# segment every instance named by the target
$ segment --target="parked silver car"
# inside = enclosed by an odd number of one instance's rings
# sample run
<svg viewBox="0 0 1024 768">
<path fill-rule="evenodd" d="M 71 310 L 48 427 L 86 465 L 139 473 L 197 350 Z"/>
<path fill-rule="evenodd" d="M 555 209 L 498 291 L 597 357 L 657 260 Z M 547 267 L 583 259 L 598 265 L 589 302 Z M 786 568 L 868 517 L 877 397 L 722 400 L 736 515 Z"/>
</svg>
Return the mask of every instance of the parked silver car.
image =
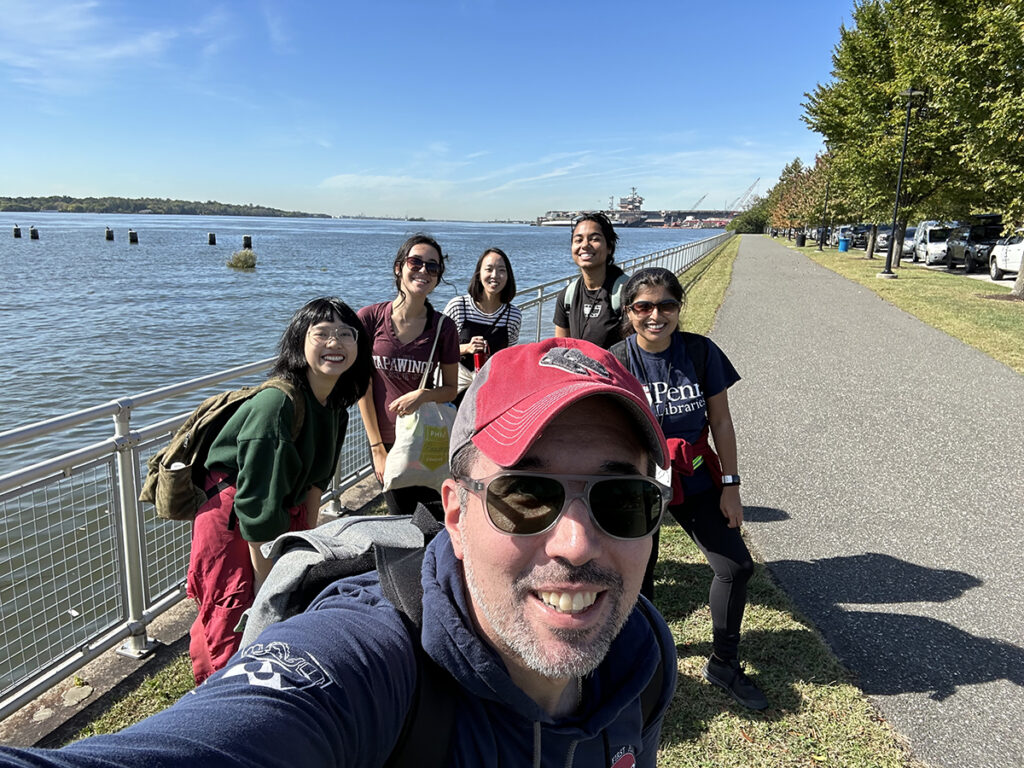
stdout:
<svg viewBox="0 0 1024 768">
<path fill-rule="evenodd" d="M 829 241 L 831 246 L 834 247 L 838 246 L 839 239 L 843 238 L 850 239 L 851 237 L 852 225 L 840 225 L 831 229 Z"/>
<path fill-rule="evenodd" d="M 914 239 L 916 231 L 916 227 L 907 227 L 903 240 L 900 259 L 913 258 L 914 246 Z M 876 252 L 887 252 L 891 233 L 891 225 L 879 225 L 876 237 Z"/>
</svg>

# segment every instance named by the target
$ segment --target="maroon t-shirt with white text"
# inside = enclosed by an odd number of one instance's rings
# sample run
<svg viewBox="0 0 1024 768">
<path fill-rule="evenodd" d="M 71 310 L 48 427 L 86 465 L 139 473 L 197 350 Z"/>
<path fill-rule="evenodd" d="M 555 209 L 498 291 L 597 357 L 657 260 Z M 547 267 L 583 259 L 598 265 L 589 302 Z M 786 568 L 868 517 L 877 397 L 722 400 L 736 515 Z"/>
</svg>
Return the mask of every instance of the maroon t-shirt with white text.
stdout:
<svg viewBox="0 0 1024 768">
<path fill-rule="evenodd" d="M 396 414 L 386 408 L 398 397 L 418 388 L 424 372 L 428 367 L 438 321 L 443 323 L 432 361 L 444 364 L 453 364 L 459 361 L 459 343 L 457 327 L 451 319 L 431 308 L 424 332 L 404 345 L 395 337 L 391 318 L 392 304 L 388 301 L 363 307 L 357 313 L 370 338 L 374 365 L 372 379 L 375 409 L 382 442 L 389 445 L 394 442 Z M 428 377 L 429 388 L 432 378 Z"/>
</svg>

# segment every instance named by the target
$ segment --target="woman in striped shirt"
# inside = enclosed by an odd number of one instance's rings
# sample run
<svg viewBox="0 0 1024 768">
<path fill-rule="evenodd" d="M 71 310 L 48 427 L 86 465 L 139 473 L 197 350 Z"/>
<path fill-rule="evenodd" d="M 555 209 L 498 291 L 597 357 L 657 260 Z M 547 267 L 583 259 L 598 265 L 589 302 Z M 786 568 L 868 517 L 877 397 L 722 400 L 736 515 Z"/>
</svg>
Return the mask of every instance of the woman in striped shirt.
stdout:
<svg viewBox="0 0 1024 768">
<path fill-rule="evenodd" d="M 487 356 L 518 342 L 522 312 L 510 303 L 516 294 L 516 284 L 509 257 L 500 248 L 487 248 L 479 259 L 469 285 L 468 293 L 453 298 L 444 309 L 444 314 L 453 319 L 459 332 L 460 352 L 459 388 L 460 397 L 456 399 L 456 405 L 461 399 L 461 393 L 472 380 L 478 359 L 481 365 Z"/>
</svg>

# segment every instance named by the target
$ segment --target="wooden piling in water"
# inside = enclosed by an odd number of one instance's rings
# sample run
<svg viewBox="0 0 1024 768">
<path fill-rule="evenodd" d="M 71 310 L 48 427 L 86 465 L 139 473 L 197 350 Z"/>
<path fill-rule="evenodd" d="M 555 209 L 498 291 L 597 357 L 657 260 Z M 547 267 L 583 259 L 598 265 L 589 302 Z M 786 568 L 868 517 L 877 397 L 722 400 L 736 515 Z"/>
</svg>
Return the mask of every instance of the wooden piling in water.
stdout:
<svg viewBox="0 0 1024 768">
<path fill-rule="evenodd" d="M 29 231 L 29 236 L 31 240 L 39 240 L 39 232 L 34 226 L 30 226 Z"/>
<path fill-rule="evenodd" d="M 114 241 L 114 234 L 112 229 L 106 226 L 105 233 L 105 241 Z"/>
<path fill-rule="evenodd" d="M 208 244 L 212 246 L 217 244 L 216 243 L 216 237 L 215 233 L 212 232 L 208 233 Z"/>
<path fill-rule="evenodd" d="M 16 223 L 13 227 L 13 238 L 18 239 L 22 238 L 21 229 Z"/>
<path fill-rule="evenodd" d="M 252 235 L 243 235 L 243 249 L 252 249 Z"/>
<path fill-rule="evenodd" d="M 131 229 L 128 230 L 129 244 L 139 244 L 138 233 Z"/>
</svg>

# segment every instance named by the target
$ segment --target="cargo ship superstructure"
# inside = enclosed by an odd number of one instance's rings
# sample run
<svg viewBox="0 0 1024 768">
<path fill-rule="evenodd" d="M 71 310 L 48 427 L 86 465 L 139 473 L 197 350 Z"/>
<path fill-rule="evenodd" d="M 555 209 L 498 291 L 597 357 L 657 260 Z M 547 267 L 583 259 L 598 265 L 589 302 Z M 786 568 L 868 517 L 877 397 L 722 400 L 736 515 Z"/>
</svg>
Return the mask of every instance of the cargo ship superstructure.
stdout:
<svg viewBox="0 0 1024 768">
<path fill-rule="evenodd" d="M 636 187 L 632 187 L 630 194 L 620 198 L 617 206 L 614 205 L 614 196 L 610 197 L 608 208 L 600 211 L 606 215 L 615 226 L 630 227 L 724 228 L 738 211 L 714 210 L 644 210 L 645 198 L 639 194 Z M 591 210 L 551 210 L 536 218 L 535 226 L 571 226 L 574 220 L 581 215 L 598 211 Z"/>
</svg>

